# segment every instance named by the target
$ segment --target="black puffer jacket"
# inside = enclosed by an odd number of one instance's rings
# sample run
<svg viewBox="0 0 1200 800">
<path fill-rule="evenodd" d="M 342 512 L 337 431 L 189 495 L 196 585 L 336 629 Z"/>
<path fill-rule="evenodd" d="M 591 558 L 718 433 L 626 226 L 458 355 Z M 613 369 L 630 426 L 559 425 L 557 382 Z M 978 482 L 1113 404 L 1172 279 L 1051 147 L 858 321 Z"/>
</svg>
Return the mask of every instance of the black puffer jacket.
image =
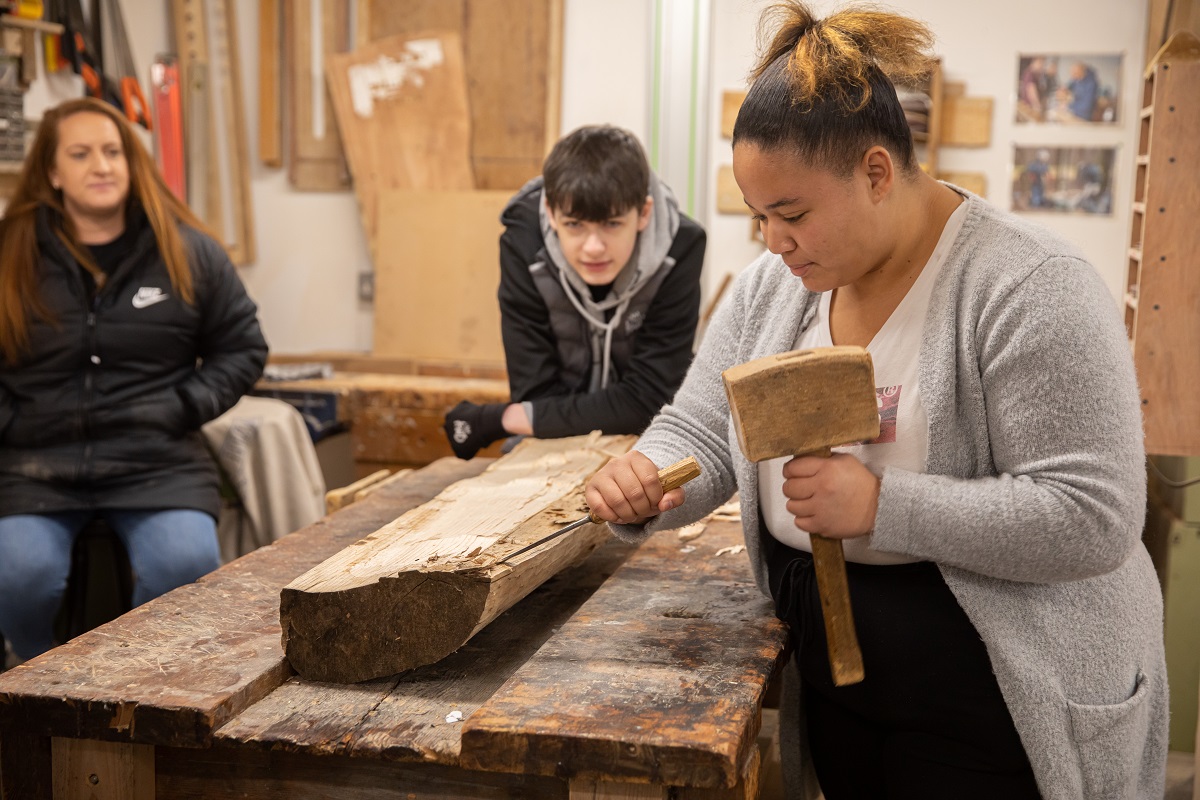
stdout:
<svg viewBox="0 0 1200 800">
<path fill-rule="evenodd" d="M 189 306 L 176 296 L 151 228 L 139 213 L 130 222 L 142 227 L 101 292 L 92 300 L 81 267 L 50 226 L 50 211 L 42 209 L 38 221 L 41 296 L 54 315 L 53 323 L 37 319 L 31 327 L 31 350 L 16 366 L 0 363 L 0 515 L 91 509 L 195 508 L 216 516 L 220 505 L 217 473 L 198 428 L 230 408 L 260 377 L 268 349 L 257 320 L 256 309 L 223 249 L 212 239 L 189 228 L 182 229 L 193 275 L 195 302 Z"/>
</svg>

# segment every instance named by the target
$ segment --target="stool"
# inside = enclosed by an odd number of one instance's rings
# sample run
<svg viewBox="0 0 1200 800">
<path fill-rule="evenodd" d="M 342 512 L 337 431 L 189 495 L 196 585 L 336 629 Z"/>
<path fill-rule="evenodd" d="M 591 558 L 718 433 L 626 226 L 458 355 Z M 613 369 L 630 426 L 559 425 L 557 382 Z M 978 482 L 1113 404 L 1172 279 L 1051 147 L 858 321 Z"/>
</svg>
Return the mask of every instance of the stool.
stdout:
<svg viewBox="0 0 1200 800">
<path fill-rule="evenodd" d="M 71 566 L 66 591 L 55 622 L 56 640 L 64 642 L 116 618 L 132 609 L 133 577 L 128 556 L 121 541 L 103 519 L 97 517 L 87 524 L 76 539 L 72 551 Z"/>
</svg>

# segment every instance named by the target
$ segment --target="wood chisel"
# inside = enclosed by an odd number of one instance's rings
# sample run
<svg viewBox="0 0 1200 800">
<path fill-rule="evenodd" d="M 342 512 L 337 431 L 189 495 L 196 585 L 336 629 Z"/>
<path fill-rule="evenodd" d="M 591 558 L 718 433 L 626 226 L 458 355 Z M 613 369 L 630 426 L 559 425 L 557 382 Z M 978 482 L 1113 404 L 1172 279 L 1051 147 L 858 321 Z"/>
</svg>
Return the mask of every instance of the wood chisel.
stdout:
<svg viewBox="0 0 1200 800">
<path fill-rule="evenodd" d="M 684 485 L 701 473 L 701 468 L 694 457 L 689 456 L 657 472 L 664 493 Z M 588 515 L 559 529 L 548 535 L 500 559 L 497 563 L 503 564 L 518 556 L 538 547 L 586 524 L 601 524 L 605 522 L 592 511 Z"/>
</svg>

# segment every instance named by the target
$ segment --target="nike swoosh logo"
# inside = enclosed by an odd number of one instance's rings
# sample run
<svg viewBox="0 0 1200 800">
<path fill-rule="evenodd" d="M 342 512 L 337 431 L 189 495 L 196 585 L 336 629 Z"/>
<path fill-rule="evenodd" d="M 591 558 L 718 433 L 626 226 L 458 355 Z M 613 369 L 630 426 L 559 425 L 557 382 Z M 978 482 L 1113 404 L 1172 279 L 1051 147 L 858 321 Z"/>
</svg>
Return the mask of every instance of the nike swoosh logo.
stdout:
<svg viewBox="0 0 1200 800">
<path fill-rule="evenodd" d="M 141 309 L 169 299 L 169 295 L 165 294 L 160 290 L 156 290 L 152 292 L 144 292 L 140 290 L 132 299 L 132 304 L 134 308 Z"/>
</svg>

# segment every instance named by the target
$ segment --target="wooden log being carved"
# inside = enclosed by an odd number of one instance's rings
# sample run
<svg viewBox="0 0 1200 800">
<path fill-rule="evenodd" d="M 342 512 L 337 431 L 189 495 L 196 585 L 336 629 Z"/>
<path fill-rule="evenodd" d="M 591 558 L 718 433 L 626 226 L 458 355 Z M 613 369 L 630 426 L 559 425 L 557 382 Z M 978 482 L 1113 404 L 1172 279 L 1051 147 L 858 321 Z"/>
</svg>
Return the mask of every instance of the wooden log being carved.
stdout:
<svg viewBox="0 0 1200 800">
<path fill-rule="evenodd" d="M 280 617 L 284 650 L 293 668 L 306 679 L 347 683 L 372 679 L 428 665 L 455 651 L 472 636 L 554 574 L 586 556 L 608 537 L 606 526 L 590 524 L 502 564 L 498 562 L 528 544 L 589 513 L 583 491 L 588 479 L 613 455 L 627 451 L 635 438 L 591 436 L 556 440 L 526 440 L 478 476 L 451 485 L 430 502 L 416 508 L 298 577 L 281 591 Z"/>
</svg>

